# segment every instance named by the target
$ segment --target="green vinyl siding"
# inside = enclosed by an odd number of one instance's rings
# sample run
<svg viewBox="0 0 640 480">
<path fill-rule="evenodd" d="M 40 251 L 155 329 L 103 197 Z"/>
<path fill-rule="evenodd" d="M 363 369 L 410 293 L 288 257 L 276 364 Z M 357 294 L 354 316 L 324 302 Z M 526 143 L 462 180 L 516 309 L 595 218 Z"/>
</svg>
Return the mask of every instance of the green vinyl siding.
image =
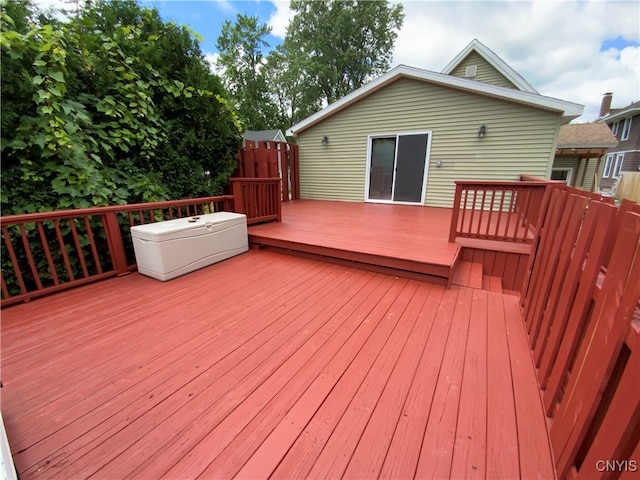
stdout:
<svg viewBox="0 0 640 480">
<path fill-rule="evenodd" d="M 573 168 L 573 178 L 572 185 L 585 190 L 590 191 L 594 182 L 594 176 L 596 165 L 598 161 L 597 157 L 586 160 L 579 161 L 578 157 L 556 157 L 553 163 L 553 168 L 559 168 L 564 169 L 569 168 Z M 582 187 L 580 184 L 586 166 L 586 173 L 584 179 L 584 184 Z M 601 170 L 604 163 L 604 159 L 601 162 Z"/>
<path fill-rule="evenodd" d="M 300 186 L 302 198 L 353 201 L 364 201 L 368 136 L 375 134 L 432 131 L 425 206 L 452 206 L 456 180 L 517 180 L 522 172 L 548 178 L 554 153 L 560 114 L 503 100 L 406 78 L 402 78 L 300 133 L 298 139 L 300 150 Z M 484 124 L 488 132 L 484 139 L 477 139 L 478 128 Z M 328 145 L 321 144 L 323 136 L 328 136 Z"/>
<path fill-rule="evenodd" d="M 467 66 L 477 66 L 477 71 L 476 75 L 472 77 L 468 77 L 468 79 L 503 87 L 518 89 L 515 85 L 480 55 L 476 52 L 470 52 L 465 59 L 449 74 L 461 78 L 465 78 L 465 71 Z"/>
</svg>

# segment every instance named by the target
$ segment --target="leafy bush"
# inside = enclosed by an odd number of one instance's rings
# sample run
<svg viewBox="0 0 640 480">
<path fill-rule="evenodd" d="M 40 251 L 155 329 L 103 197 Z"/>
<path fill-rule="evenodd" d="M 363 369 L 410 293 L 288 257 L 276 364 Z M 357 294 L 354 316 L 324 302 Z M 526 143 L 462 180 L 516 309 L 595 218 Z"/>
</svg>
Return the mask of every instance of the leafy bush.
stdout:
<svg viewBox="0 0 640 480">
<path fill-rule="evenodd" d="M 3 214 L 31 212 L 211 195 L 219 193 L 235 168 L 236 152 L 241 144 L 238 120 L 224 98 L 226 94 L 219 79 L 209 71 L 196 39 L 187 28 L 162 22 L 156 10 L 144 9 L 131 0 L 114 2 L 98 1 L 63 23 L 40 14 L 27 2 L 9 2 L 2 5 L 0 22 L 2 29 L 2 192 L 0 196 Z"/>
</svg>

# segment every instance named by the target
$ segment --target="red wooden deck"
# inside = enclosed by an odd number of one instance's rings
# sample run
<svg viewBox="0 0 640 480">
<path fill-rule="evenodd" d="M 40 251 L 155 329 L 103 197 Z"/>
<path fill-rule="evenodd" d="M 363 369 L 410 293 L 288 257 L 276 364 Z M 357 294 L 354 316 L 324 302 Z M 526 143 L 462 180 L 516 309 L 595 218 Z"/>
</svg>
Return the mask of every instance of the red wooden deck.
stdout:
<svg viewBox="0 0 640 480">
<path fill-rule="evenodd" d="M 282 204 L 282 222 L 252 226 L 249 231 L 251 243 L 308 256 L 318 256 L 337 262 L 352 262 L 362 268 L 418 279 L 426 279 L 432 282 L 446 285 L 450 284 L 462 247 L 448 241 L 452 210 L 439 208 L 348 202 L 298 200 Z"/>
<path fill-rule="evenodd" d="M 272 252 L 253 251 L 163 284 L 133 273 L 5 309 L 2 313 L 2 410 L 20 478 L 408 478 L 555 478 L 543 410 L 517 297 L 457 286 L 451 288 Z M 338 216 L 335 223 L 348 224 L 349 220 Z M 370 232 L 371 240 L 386 233 Z"/>
</svg>

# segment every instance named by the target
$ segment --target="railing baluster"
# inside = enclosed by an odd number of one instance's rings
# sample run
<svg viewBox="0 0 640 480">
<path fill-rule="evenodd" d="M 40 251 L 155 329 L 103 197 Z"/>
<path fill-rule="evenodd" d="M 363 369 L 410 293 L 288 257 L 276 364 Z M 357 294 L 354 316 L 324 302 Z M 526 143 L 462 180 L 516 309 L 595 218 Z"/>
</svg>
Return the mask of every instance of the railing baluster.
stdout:
<svg viewBox="0 0 640 480">
<path fill-rule="evenodd" d="M 84 276 L 84 278 L 88 278 L 89 276 L 88 270 L 86 264 L 83 251 L 80 243 L 77 231 L 75 224 L 75 219 L 69 219 L 70 226 L 72 233 L 72 235 L 77 252 L 78 256 Z"/>
<path fill-rule="evenodd" d="M 55 267 L 46 236 L 44 230 L 43 222 L 36 222 L 42 244 L 47 262 L 52 278 L 54 285 L 59 285 L 59 281 Z"/>
<path fill-rule="evenodd" d="M 469 189 L 464 187 L 464 192 L 463 190 L 464 200 L 462 208 L 462 214 L 460 218 L 460 223 L 458 227 L 458 231 L 461 232 L 466 233 L 464 230 L 464 226 L 465 218 L 467 211 L 468 197 L 469 193 Z"/>
<path fill-rule="evenodd" d="M 483 189 L 482 194 L 482 196 L 480 208 L 480 212 L 478 222 L 477 234 L 480 238 L 481 234 L 481 231 L 483 215 L 485 207 L 486 193 L 486 189 Z"/>
<path fill-rule="evenodd" d="M 43 287 L 41 281 L 39 272 L 33 258 L 30 246 L 23 223 L 22 222 L 19 226 L 24 249 L 27 257 L 28 263 L 38 290 L 41 290 Z"/>
<path fill-rule="evenodd" d="M 473 222 L 475 213 L 477 198 L 477 188 L 474 188 L 473 193 L 473 197 L 471 211 L 469 222 L 468 231 L 469 234 L 473 234 Z"/>
<path fill-rule="evenodd" d="M 2 297 L 3 299 L 7 299 L 11 297 L 11 296 L 8 290 L 4 277 L 4 273 L 0 271 L 0 278 Z"/>
<path fill-rule="evenodd" d="M 494 207 L 495 193 L 495 188 L 491 188 L 491 202 L 490 204 L 488 218 L 486 223 L 485 236 L 488 237 L 492 219 Z"/>
<path fill-rule="evenodd" d="M 74 281 L 75 279 L 68 256 L 66 248 L 60 228 L 59 221 L 55 219 L 53 222 L 59 247 L 60 247 L 61 253 L 63 257 L 64 264 L 67 272 L 67 275 L 70 281 Z"/>
<path fill-rule="evenodd" d="M 499 237 L 498 233 L 501 222 L 502 215 L 504 207 L 505 191 L 504 187 L 499 189 L 500 193 L 500 203 L 498 213 L 498 217 L 495 228 L 494 233 L 494 237 L 497 238 Z"/>
<path fill-rule="evenodd" d="M 20 289 L 21 293 L 24 294 L 27 292 L 23 277 L 20 270 L 18 262 L 11 240 L 7 227 L 3 226 L 2 231 L 8 251 Z"/>
<path fill-rule="evenodd" d="M 101 264 L 99 256 L 97 251 L 93 234 L 90 224 L 89 217 L 85 215 L 84 222 L 88 237 L 89 238 L 90 246 L 93 258 L 96 265 L 97 271 L 99 275 L 103 273 Z"/>
<path fill-rule="evenodd" d="M 511 189 L 510 196 L 509 207 L 506 224 L 504 232 L 503 239 L 505 240 L 509 238 L 508 234 L 510 225 L 513 215 L 515 215 L 515 200 L 517 197 L 517 193 L 515 189 Z M 516 227 L 518 222 L 516 220 Z"/>
</svg>

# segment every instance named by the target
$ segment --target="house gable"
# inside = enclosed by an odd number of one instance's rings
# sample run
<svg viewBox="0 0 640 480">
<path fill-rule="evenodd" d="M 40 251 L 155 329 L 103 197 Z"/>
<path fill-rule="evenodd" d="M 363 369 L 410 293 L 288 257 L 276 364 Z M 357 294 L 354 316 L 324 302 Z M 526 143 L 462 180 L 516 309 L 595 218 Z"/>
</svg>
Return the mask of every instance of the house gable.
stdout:
<svg viewBox="0 0 640 480">
<path fill-rule="evenodd" d="M 518 89 L 518 87 L 506 77 L 497 69 L 484 58 L 476 52 L 472 51 L 466 56 L 450 74 L 454 76 L 467 79 L 495 85 L 507 88 Z"/>
<path fill-rule="evenodd" d="M 478 65 L 478 77 L 471 79 L 508 88 L 513 88 L 526 92 L 537 94 L 537 90 L 530 84 L 518 73 L 490 49 L 475 38 L 446 66 L 442 72 L 444 74 L 456 76 L 463 78 L 470 78 L 465 76 L 466 66 Z"/>
<path fill-rule="evenodd" d="M 356 103 L 402 78 L 411 78 L 425 83 L 449 87 L 456 90 L 522 104 L 563 114 L 562 115 L 563 123 L 568 122 L 582 114 L 584 106 L 561 100 L 511 88 L 507 88 L 416 68 L 400 65 L 393 69 L 293 126 L 287 131 L 287 135 L 296 135 L 316 124 L 321 122 L 340 111 L 349 108 Z"/>
</svg>

